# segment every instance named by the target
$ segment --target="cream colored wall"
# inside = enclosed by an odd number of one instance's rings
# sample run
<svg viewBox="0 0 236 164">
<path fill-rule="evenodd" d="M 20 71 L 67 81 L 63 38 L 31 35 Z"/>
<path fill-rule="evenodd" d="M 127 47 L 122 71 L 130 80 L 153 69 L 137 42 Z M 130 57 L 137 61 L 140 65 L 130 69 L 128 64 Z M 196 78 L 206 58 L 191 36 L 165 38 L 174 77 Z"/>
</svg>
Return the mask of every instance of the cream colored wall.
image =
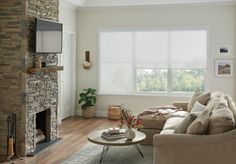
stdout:
<svg viewBox="0 0 236 164">
<path fill-rule="evenodd" d="M 214 72 L 214 63 L 215 59 L 220 58 L 217 54 L 217 47 L 223 45 L 230 45 L 234 51 L 235 47 L 235 31 L 236 23 L 235 6 L 231 5 L 214 5 L 178 6 L 134 7 L 120 8 L 95 8 L 79 9 L 77 14 L 78 28 L 78 69 L 78 76 L 77 80 L 78 84 L 78 92 L 80 92 L 82 88 L 92 87 L 96 88 L 98 84 L 97 64 L 98 54 L 98 29 L 101 28 L 126 27 L 168 27 L 203 26 L 209 29 L 208 69 L 207 76 L 208 83 L 207 90 L 210 91 L 220 90 L 230 94 L 234 99 L 235 95 L 234 78 L 216 78 Z M 98 95 L 97 110 L 98 110 L 97 114 L 101 116 L 106 114 L 107 106 L 113 104 L 124 104 L 124 106 L 136 112 L 142 111 L 144 108 L 155 105 L 171 104 L 172 101 L 177 100 L 187 100 L 190 98 L 170 97 L 148 96 L 120 96 Z M 83 69 L 82 65 L 84 60 L 84 54 L 86 50 L 91 51 L 91 56 L 92 68 L 88 70 Z M 80 106 L 78 105 L 77 115 L 80 113 Z M 232 58 L 234 58 L 234 53 L 232 53 Z"/>
</svg>

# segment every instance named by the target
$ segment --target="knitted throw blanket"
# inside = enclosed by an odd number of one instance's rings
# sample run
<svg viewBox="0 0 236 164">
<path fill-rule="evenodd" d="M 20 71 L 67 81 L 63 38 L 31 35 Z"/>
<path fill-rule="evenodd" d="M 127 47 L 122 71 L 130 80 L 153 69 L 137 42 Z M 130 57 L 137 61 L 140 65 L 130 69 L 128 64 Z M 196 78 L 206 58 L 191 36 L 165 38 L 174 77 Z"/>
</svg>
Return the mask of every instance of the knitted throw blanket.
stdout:
<svg viewBox="0 0 236 164">
<path fill-rule="evenodd" d="M 160 116 L 162 116 L 174 113 L 178 111 L 183 111 L 183 109 L 181 108 L 170 105 L 165 105 L 163 106 L 151 107 L 147 109 L 143 110 L 145 111 L 141 113 L 137 116 L 139 117 L 140 116 L 146 115 L 153 114 L 153 117 Z"/>
</svg>

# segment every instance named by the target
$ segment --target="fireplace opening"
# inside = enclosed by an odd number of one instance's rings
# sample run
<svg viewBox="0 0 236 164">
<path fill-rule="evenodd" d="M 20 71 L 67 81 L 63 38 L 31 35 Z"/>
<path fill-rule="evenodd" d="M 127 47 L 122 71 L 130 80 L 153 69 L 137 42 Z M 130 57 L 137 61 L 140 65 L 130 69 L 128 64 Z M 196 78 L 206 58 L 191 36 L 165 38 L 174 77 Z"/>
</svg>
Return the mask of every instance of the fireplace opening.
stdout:
<svg viewBox="0 0 236 164">
<path fill-rule="evenodd" d="M 48 114 L 49 111 L 50 113 L 50 110 L 46 110 L 41 112 L 40 112 L 36 114 L 36 144 L 41 143 L 47 141 L 49 141 L 48 132 L 49 134 L 48 118 L 47 120 Z"/>
</svg>

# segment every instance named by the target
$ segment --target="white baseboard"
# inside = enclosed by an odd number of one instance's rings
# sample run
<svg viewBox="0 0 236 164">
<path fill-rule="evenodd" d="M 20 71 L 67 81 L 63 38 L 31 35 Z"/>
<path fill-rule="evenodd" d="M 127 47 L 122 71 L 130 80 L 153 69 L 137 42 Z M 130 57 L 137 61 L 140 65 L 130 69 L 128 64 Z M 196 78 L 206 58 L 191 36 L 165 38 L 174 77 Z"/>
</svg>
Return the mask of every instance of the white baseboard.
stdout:
<svg viewBox="0 0 236 164">
<path fill-rule="evenodd" d="M 105 111 L 96 111 L 96 117 L 103 117 L 107 118 L 108 116 L 107 112 Z M 76 114 L 77 116 L 81 116 L 82 115 L 81 111 L 80 111 L 76 112 Z"/>
<path fill-rule="evenodd" d="M 106 111 L 105 111 L 96 111 L 96 117 L 106 117 L 107 119 L 108 115 Z"/>
</svg>

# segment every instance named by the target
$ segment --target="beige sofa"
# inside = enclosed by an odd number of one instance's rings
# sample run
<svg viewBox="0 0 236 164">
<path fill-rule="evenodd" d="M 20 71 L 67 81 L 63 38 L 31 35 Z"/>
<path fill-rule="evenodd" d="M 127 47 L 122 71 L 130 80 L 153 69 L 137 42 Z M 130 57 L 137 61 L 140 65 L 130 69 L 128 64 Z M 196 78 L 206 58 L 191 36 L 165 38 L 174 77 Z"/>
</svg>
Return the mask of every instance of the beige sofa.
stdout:
<svg viewBox="0 0 236 164">
<path fill-rule="evenodd" d="M 179 124 L 183 121 L 184 117 L 171 117 L 172 118 L 168 118 L 159 134 L 154 135 L 153 139 L 154 155 L 154 163 L 157 164 L 232 164 L 236 163 L 236 131 L 235 127 L 231 130 L 223 133 L 203 135 L 179 134 L 175 134 L 174 131 Z M 224 94 L 216 92 L 211 94 L 211 98 L 207 104 L 207 110 L 209 110 L 213 113 L 216 108 L 229 107 Z M 183 107 L 186 110 L 187 103 L 175 103 L 174 105 L 178 106 L 179 105 Z M 232 112 L 235 119 L 236 117 L 235 112 Z"/>
</svg>

